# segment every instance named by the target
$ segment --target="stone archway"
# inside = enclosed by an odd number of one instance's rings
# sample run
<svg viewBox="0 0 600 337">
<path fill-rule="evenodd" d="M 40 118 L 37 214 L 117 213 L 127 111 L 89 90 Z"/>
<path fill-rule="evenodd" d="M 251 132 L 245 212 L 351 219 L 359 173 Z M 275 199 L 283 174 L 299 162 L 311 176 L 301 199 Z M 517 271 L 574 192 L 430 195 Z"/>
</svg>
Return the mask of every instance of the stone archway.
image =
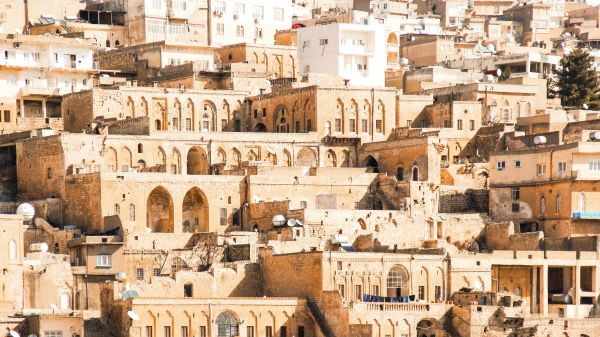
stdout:
<svg viewBox="0 0 600 337">
<path fill-rule="evenodd" d="M 317 167 L 317 157 L 314 151 L 309 148 L 303 147 L 298 153 L 296 160 L 296 166 L 300 166 Z"/>
<path fill-rule="evenodd" d="M 373 156 L 369 155 L 363 160 L 363 161 L 361 166 L 369 168 L 372 173 L 379 173 L 379 165 L 377 161 Z"/>
<path fill-rule="evenodd" d="M 228 311 L 224 311 L 218 315 L 215 322 L 217 326 L 217 337 L 233 337 L 239 335 L 239 321 L 234 313 Z"/>
<path fill-rule="evenodd" d="M 193 147 L 188 151 L 187 158 L 187 175 L 208 175 L 209 169 L 208 158 L 205 150 L 199 147 Z"/>
<path fill-rule="evenodd" d="M 194 233 L 199 232 L 206 232 L 210 229 L 208 227 L 209 222 L 208 215 L 209 215 L 208 208 L 208 202 L 204 193 L 198 187 L 193 187 L 184 196 L 182 207 L 182 216 L 183 232 L 190 232 Z"/>
<path fill-rule="evenodd" d="M 174 233 L 174 220 L 173 201 L 168 191 L 164 187 L 160 186 L 152 190 L 147 199 L 147 226 L 153 232 L 170 233 Z"/>
</svg>

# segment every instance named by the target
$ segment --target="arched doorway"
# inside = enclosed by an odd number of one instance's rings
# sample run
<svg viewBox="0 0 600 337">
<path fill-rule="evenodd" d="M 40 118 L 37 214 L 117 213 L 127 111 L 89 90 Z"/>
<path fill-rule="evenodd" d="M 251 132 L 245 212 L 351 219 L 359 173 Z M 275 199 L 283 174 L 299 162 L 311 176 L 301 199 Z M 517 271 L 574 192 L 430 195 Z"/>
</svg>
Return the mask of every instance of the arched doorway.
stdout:
<svg viewBox="0 0 600 337">
<path fill-rule="evenodd" d="M 203 192 L 198 188 L 194 187 L 187 192 L 183 200 L 182 209 L 183 232 L 190 232 L 194 233 L 199 232 L 208 232 L 208 204 L 207 199 Z"/>
<path fill-rule="evenodd" d="M 379 165 L 377 161 L 373 156 L 369 155 L 363 161 L 362 167 L 366 167 L 369 168 L 372 173 L 379 173 Z"/>
<path fill-rule="evenodd" d="M 207 156 L 205 150 L 199 147 L 194 147 L 189 150 L 187 156 L 187 175 L 207 175 L 209 166 Z"/>
<path fill-rule="evenodd" d="M 409 292 L 409 274 L 405 267 L 400 265 L 395 265 L 389 272 L 386 280 L 387 286 L 387 297 L 397 297 L 407 295 Z"/>
<path fill-rule="evenodd" d="M 396 173 L 396 178 L 398 181 L 402 181 L 404 178 L 404 170 L 401 166 L 397 168 Z"/>
<path fill-rule="evenodd" d="M 336 167 L 337 165 L 337 157 L 334 151 L 330 149 L 330 150 L 327 151 L 326 156 L 326 167 Z"/>
<path fill-rule="evenodd" d="M 416 166 L 414 166 L 412 170 L 412 181 L 419 181 L 419 168 Z"/>
<path fill-rule="evenodd" d="M 296 161 L 296 165 L 299 166 L 317 167 L 317 159 L 316 155 L 314 151 L 308 148 L 302 148 L 298 153 Z"/>
<path fill-rule="evenodd" d="M 254 132 L 266 132 L 268 131 L 266 125 L 262 123 L 259 123 L 254 126 Z"/>
<path fill-rule="evenodd" d="M 238 336 L 239 325 L 238 321 L 236 317 L 233 313 L 228 311 L 225 311 L 218 315 L 216 320 L 217 330 L 217 337 L 231 337 Z"/>
<path fill-rule="evenodd" d="M 173 201 L 168 191 L 160 186 L 152 190 L 147 200 L 147 225 L 151 230 L 152 232 L 173 233 L 174 231 Z"/>
</svg>

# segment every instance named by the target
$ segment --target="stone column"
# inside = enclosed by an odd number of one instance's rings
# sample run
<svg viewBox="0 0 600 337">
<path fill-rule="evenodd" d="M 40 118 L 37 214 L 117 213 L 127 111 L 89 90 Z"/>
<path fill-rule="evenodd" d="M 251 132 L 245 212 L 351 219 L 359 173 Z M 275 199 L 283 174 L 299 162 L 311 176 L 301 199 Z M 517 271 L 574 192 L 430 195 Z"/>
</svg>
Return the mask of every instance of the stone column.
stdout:
<svg viewBox="0 0 600 337">
<path fill-rule="evenodd" d="M 540 283 L 540 312 L 543 316 L 547 316 L 548 314 L 548 266 L 549 265 L 545 264 L 541 267 L 541 273 L 540 271 L 541 276 Z"/>
<path fill-rule="evenodd" d="M 574 293 L 573 304 L 576 305 L 576 315 L 579 316 L 581 297 L 581 268 L 579 265 L 575 265 L 577 266 L 574 266 L 573 281 Z"/>
<path fill-rule="evenodd" d="M 46 102 L 47 98 L 43 97 L 45 98 L 42 98 L 42 110 L 44 120 L 46 117 L 47 119 L 47 107 Z"/>
</svg>

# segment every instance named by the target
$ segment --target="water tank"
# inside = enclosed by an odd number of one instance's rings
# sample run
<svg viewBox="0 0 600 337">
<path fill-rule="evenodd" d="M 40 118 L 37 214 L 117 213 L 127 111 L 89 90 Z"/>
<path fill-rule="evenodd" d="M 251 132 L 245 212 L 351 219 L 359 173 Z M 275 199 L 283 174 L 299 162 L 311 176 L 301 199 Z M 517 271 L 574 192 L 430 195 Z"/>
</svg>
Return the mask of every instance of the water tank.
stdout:
<svg viewBox="0 0 600 337">
<path fill-rule="evenodd" d="M 275 215 L 272 220 L 272 224 L 276 227 L 285 226 L 287 223 L 285 216 L 281 215 Z"/>
<path fill-rule="evenodd" d="M 534 137 L 534 144 L 536 145 L 540 145 L 545 144 L 547 140 L 545 136 L 538 136 Z"/>
<path fill-rule="evenodd" d="M 28 203 L 24 203 L 22 204 L 21 204 L 17 207 L 16 214 L 21 215 L 23 216 L 25 221 L 29 221 L 33 218 L 35 214 L 35 210 L 34 206 Z"/>
</svg>

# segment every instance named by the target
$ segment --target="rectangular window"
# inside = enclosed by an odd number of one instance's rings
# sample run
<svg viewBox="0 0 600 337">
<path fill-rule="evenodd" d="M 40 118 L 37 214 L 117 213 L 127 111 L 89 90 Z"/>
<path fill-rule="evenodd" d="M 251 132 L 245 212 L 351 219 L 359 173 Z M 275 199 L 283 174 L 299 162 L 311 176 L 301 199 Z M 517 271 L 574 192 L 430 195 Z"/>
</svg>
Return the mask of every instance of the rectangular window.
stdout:
<svg viewBox="0 0 600 337">
<path fill-rule="evenodd" d="M 512 200 L 520 200 L 520 187 L 513 187 L 512 190 Z"/>
<path fill-rule="evenodd" d="M 145 329 L 146 337 L 153 337 L 153 327 L 151 326 L 146 326 Z"/>
<path fill-rule="evenodd" d="M 306 209 L 307 207 L 307 201 L 300 201 L 300 208 L 302 209 Z"/>
<path fill-rule="evenodd" d="M 164 333 L 163 337 L 171 337 L 171 326 L 164 326 Z"/>
<path fill-rule="evenodd" d="M 178 118 L 173 118 L 172 121 L 172 126 L 173 130 L 179 130 L 179 122 Z"/>
<path fill-rule="evenodd" d="M 209 121 L 202 121 L 202 129 L 206 131 L 210 130 L 209 129 Z"/>
<path fill-rule="evenodd" d="M 473 131 L 475 130 L 475 122 L 474 120 L 470 120 L 470 130 Z"/>
<path fill-rule="evenodd" d="M 266 108 L 262 108 L 262 116 L 265 117 L 266 117 L 267 113 L 267 109 Z"/>
<path fill-rule="evenodd" d="M 186 131 L 192 131 L 192 123 L 191 118 L 186 118 L 185 124 L 186 126 Z"/>
<path fill-rule="evenodd" d="M 216 12 L 218 12 L 222 13 L 226 10 L 226 6 L 225 1 L 216 1 L 214 7 Z"/>
<path fill-rule="evenodd" d="M 273 337 L 273 333 L 272 328 L 271 326 L 266 326 L 265 329 L 265 337 Z"/>
<path fill-rule="evenodd" d="M 519 212 L 520 210 L 520 203 L 518 202 L 514 202 L 516 203 L 512 203 L 512 209 L 511 207 L 512 212 Z"/>
<path fill-rule="evenodd" d="M 366 119 L 362 119 L 361 122 L 361 130 L 363 133 L 367 133 L 368 131 L 368 120 Z"/>
<path fill-rule="evenodd" d="M 157 10 L 161 9 L 162 1 L 163 0 L 152 0 L 152 7 L 153 9 L 157 9 Z"/>
<path fill-rule="evenodd" d="M 589 162 L 589 170 L 592 171 L 600 171 L 600 160 L 593 160 Z"/>
<path fill-rule="evenodd" d="M 337 261 L 337 270 L 342 270 L 343 268 L 343 262 L 341 261 Z"/>
<path fill-rule="evenodd" d="M 406 126 L 409 127 L 411 127 L 412 121 L 411 120 L 407 120 Z"/>
<path fill-rule="evenodd" d="M 345 296 L 345 288 L 344 284 L 338 284 L 338 290 L 342 298 L 346 297 Z"/>
<path fill-rule="evenodd" d="M 275 21 L 284 21 L 284 8 L 280 8 L 276 7 L 274 9 L 274 15 L 273 17 Z"/>
<path fill-rule="evenodd" d="M 221 208 L 220 213 L 220 225 L 223 226 L 227 225 L 227 209 L 225 208 Z"/>
<path fill-rule="evenodd" d="M 122 172 L 129 172 L 129 166 L 127 165 L 122 165 Z"/>
<path fill-rule="evenodd" d="M 349 132 L 356 132 L 356 120 L 354 119 L 349 119 Z"/>
<path fill-rule="evenodd" d="M 227 127 L 227 121 L 226 119 L 222 119 L 221 122 L 222 127 L 222 131 L 226 131 Z"/>
<path fill-rule="evenodd" d="M 111 267 L 111 255 L 98 255 L 97 258 L 97 266 L 100 267 Z"/>
<path fill-rule="evenodd" d="M 253 15 L 254 19 L 259 20 L 265 19 L 264 18 L 264 6 L 261 6 L 255 5 L 253 9 Z"/>
<path fill-rule="evenodd" d="M 280 328 L 280 332 L 279 336 L 282 337 L 287 337 L 287 327 L 285 326 L 281 326 Z"/>
<path fill-rule="evenodd" d="M 3 119 L 5 123 L 10 123 L 11 119 L 10 114 L 10 110 L 4 110 L 4 114 Z"/>
<path fill-rule="evenodd" d="M 234 6 L 234 14 L 243 15 L 245 14 L 245 4 L 243 3 L 235 3 Z"/>
<path fill-rule="evenodd" d="M 457 121 L 457 130 L 462 130 L 462 120 L 460 119 L 458 120 Z"/>
<path fill-rule="evenodd" d="M 255 337 L 254 332 L 254 326 L 247 326 L 247 332 L 246 336 L 249 337 Z"/>
<path fill-rule="evenodd" d="M 160 276 L 161 272 L 161 269 L 159 268 L 153 268 L 153 276 Z"/>
<path fill-rule="evenodd" d="M 505 167 L 505 161 L 499 161 L 498 163 L 497 161 L 496 168 L 498 170 L 503 170 Z"/>
<path fill-rule="evenodd" d="M 188 337 L 188 327 L 186 326 L 181 326 L 181 337 Z"/>
<path fill-rule="evenodd" d="M 567 163 L 565 162 L 559 162 L 558 165 L 558 172 L 561 173 L 565 173 L 567 170 Z"/>
<path fill-rule="evenodd" d="M 376 120 L 376 133 L 382 133 L 383 131 L 382 124 L 382 120 Z"/>
<path fill-rule="evenodd" d="M 425 287 L 423 286 L 419 286 L 418 289 L 418 296 L 419 300 L 425 300 Z"/>
<path fill-rule="evenodd" d="M 356 299 L 362 299 L 362 286 L 360 285 L 355 285 L 355 294 L 354 294 Z"/>
<path fill-rule="evenodd" d="M 437 301 L 441 301 L 442 297 L 441 299 L 441 286 L 435 286 L 435 300 Z"/>
<path fill-rule="evenodd" d="M 298 332 L 297 337 L 305 337 L 305 330 L 304 326 L 298 326 Z"/>
<path fill-rule="evenodd" d="M 337 132 L 341 132 L 341 119 L 337 118 L 336 120 L 335 118 L 335 126 L 334 131 Z"/>
<path fill-rule="evenodd" d="M 184 297 L 193 297 L 193 285 L 191 284 L 185 284 L 184 287 Z"/>
<path fill-rule="evenodd" d="M 136 279 L 139 280 L 143 280 L 144 278 L 144 269 L 142 268 L 136 268 Z"/>
<path fill-rule="evenodd" d="M 51 330 L 49 331 L 45 331 L 44 333 L 44 337 L 63 337 L 63 331 L 57 330 Z"/>
<path fill-rule="evenodd" d="M 521 168 L 521 161 L 519 160 L 515 160 L 515 168 Z"/>
<path fill-rule="evenodd" d="M 379 289 L 379 285 L 372 285 L 372 291 L 371 295 L 378 296 L 379 296 L 380 292 Z"/>
<path fill-rule="evenodd" d="M 186 28 L 185 24 L 178 24 L 170 23 L 169 26 L 169 33 L 175 35 L 181 35 L 185 34 L 186 30 Z"/>
<path fill-rule="evenodd" d="M 555 201 L 555 211 L 556 213 L 560 213 L 561 211 L 561 196 L 559 195 L 557 195 Z"/>
<path fill-rule="evenodd" d="M 207 331 L 206 326 L 200 326 L 199 329 L 199 337 L 207 337 Z"/>
<path fill-rule="evenodd" d="M 545 175 L 546 173 L 546 164 L 537 164 L 537 175 Z"/>
</svg>

